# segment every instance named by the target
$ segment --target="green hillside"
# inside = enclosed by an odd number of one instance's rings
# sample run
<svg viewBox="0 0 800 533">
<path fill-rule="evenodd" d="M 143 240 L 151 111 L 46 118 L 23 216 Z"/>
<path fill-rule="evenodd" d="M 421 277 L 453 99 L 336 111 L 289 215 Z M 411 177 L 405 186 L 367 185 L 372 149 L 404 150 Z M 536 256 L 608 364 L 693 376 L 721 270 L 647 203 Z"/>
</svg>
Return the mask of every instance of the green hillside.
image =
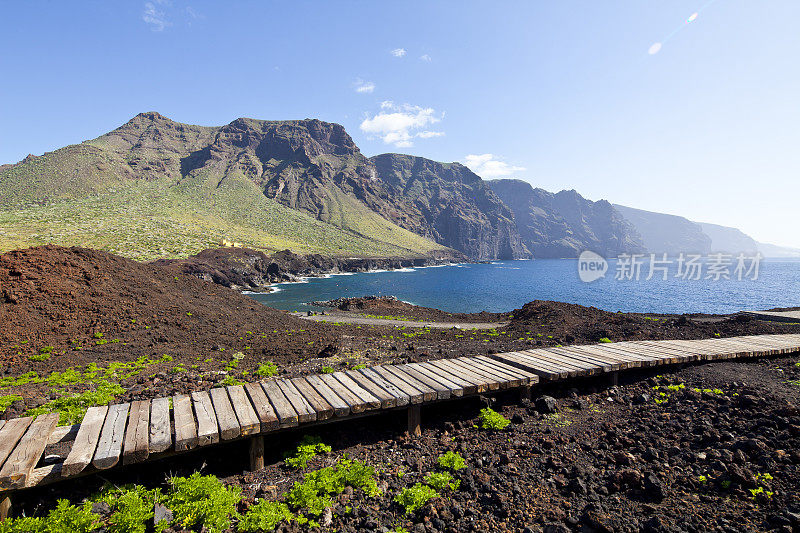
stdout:
<svg viewBox="0 0 800 533">
<path fill-rule="evenodd" d="M 31 158 L 0 172 L 0 251 L 48 243 L 88 246 L 143 260 L 165 257 L 182 257 L 219 244 L 223 239 L 268 252 L 288 248 L 295 251 L 366 256 L 414 256 L 447 251 L 445 247 L 395 225 L 331 183 L 315 190 L 325 211 L 317 216 L 279 203 L 264 194 L 264 183 L 279 173 L 319 173 L 319 168 L 332 169 L 341 161 L 340 169 L 354 166 L 352 153 L 338 154 L 321 140 L 313 138 L 317 121 L 311 121 L 309 128 L 296 122 L 234 121 L 241 129 L 210 128 L 180 124 L 153 113 L 139 115 L 124 126 L 97 139 Z M 262 157 L 266 146 L 284 157 Z M 241 147 L 242 139 L 259 139 L 253 146 Z M 291 134 L 276 139 L 269 136 L 282 133 L 285 127 Z M 291 143 L 285 149 L 281 142 Z"/>
</svg>

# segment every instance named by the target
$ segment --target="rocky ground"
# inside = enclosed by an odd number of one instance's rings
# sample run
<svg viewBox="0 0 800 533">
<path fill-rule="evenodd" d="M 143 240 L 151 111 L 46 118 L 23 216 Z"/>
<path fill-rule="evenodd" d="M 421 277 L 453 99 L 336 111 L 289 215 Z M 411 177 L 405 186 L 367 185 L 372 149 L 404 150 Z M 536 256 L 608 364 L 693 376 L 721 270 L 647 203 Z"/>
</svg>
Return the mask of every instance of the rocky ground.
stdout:
<svg viewBox="0 0 800 533">
<path fill-rule="evenodd" d="M 375 465 L 380 496 L 367 498 L 361 490 L 345 489 L 320 517 L 326 531 L 484 532 L 489 531 L 564 532 L 751 532 L 800 530 L 800 385 L 800 359 L 796 356 L 754 361 L 712 363 L 623 374 L 617 387 L 597 379 L 537 387 L 530 403 L 508 393 L 492 398 L 464 400 L 423 408 L 423 436 L 411 438 L 403 434 L 405 419 L 402 413 L 290 433 L 268 439 L 269 464 L 261 471 L 247 473 L 245 445 L 233 443 L 213 454 L 196 453 L 99 478 L 43 488 L 23 496 L 18 508 L 35 514 L 59 496 L 79 501 L 108 481 L 118 484 L 138 482 L 150 488 L 162 485 L 165 470 L 182 476 L 199 469 L 243 490 L 242 513 L 260 499 L 280 499 L 304 474 L 332 464 L 343 455 Z M 445 491 L 409 514 L 393 499 L 401 490 L 422 481 L 427 473 L 437 471 L 437 458 L 448 451 L 459 452 L 467 467 L 453 473 L 461 487 Z M 334 449 L 311 460 L 305 469 L 290 468 L 281 458 L 309 431 Z M 493 431 L 476 428 L 479 409 L 489 403 L 512 422 L 506 429 Z M 302 531 L 306 527 L 283 523 L 277 531 Z"/>
<path fill-rule="evenodd" d="M 511 321 L 507 327 L 485 330 L 466 330 L 347 324 L 334 319 L 322 324 L 300 319 L 262 305 L 237 292 L 159 264 L 144 264 L 95 250 L 46 246 L 0 255 L 0 403 L 0 416 L 9 418 L 37 408 L 54 409 L 63 401 L 86 403 L 76 396 L 113 384 L 115 399 L 124 401 L 211 388 L 216 384 L 252 380 L 270 373 L 271 364 L 279 374 L 292 375 L 350 368 L 356 365 L 391 363 L 529 349 L 534 347 L 596 342 L 600 340 L 699 338 L 765 333 L 800 332 L 800 325 L 763 322 L 742 317 L 686 315 L 653 316 L 610 312 L 566 303 L 536 301 L 508 313 L 453 314 L 392 300 L 362 298 L 339 302 L 340 313 L 444 321 L 476 322 Z M 103 379 L 96 379 L 92 363 L 105 370 Z"/>
</svg>

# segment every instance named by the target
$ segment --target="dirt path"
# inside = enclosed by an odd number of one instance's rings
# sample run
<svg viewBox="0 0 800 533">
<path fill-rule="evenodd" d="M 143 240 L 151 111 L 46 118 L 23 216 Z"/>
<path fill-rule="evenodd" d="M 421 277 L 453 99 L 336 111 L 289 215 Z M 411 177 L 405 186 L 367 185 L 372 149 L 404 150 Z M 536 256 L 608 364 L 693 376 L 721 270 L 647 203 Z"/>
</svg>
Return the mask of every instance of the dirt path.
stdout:
<svg viewBox="0 0 800 533">
<path fill-rule="evenodd" d="M 319 322 L 332 322 L 356 324 L 398 327 L 429 328 L 448 329 L 492 329 L 501 328 L 507 326 L 510 322 L 443 322 L 425 321 L 382 319 L 356 316 L 333 313 L 329 313 L 324 315 L 316 315 L 308 316 L 302 313 L 293 313 L 294 316 L 304 319 Z"/>
</svg>

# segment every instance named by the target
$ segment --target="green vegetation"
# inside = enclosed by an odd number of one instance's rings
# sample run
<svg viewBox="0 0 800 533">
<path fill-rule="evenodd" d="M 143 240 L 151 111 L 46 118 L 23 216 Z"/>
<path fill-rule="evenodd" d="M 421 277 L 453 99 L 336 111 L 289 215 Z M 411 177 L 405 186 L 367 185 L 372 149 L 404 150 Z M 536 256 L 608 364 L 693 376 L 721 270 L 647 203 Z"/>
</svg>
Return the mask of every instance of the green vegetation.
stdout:
<svg viewBox="0 0 800 533">
<path fill-rule="evenodd" d="M 57 507 L 51 511 L 44 518 L 28 517 L 7 520 L 0 522 L 0 533 L 88 533 L 100 526 L 99 516 L 91 512 L 91 503 L 88 502 L 80 506 L 71 506 L 68 500 L 58 500 Z"/>
<path fill-rule="evenodd" d="M 329 374 L 333 373 L 335 371 L 333 367 L 327 366 L 323 366 L 321 370 L 323 372 L 321 373 Z"/>
<path fill-rule="evenodd" d="M 412 513 L 432 499 L 441 496 L 438 492 L 430 486 L 417 483 L 415 485 L 402 489 L 400 493 L 395 497 L 395 501 L 403 507 L 407 513 Z"/>
<path fill-rule="evenodd" d="M 443 492 L 447 490 L 456 491 L 460 485 L 460 480 L 454 480 L 452 475 L 448 472 L 441 472 L 439 473 L 428 473 L 424 479 L 425 483 L 438 492 Z"/>
<path fill-rule="evenodd" d="M 5 412 L 14 402 L 22 400 L 22 396 L 12 394 L 8 395 L 0 396 L 0 413 Z"/>
<path fill-rule="evenodd" d="M 253 373 L 256 377 L 270 377 L 276 375 L 278 372 L 278 368 L 272 361 L 268 361 L 260 365 L 257 368 Z"/>
<path fill-rule="evenodd" d="M 306 435 L 296 449 L 294 456 L 287 456 L 284 463 L 293 468 L 306 468 L 309 460 L 313 459 L 319 453 L 328 453 L 332 451 L 331 447 L 321 442 L 319 438 Z"/>
<path fill-rule="evenodd" d="M 293 513 L 285 503 L 266 500 L 262 500 L 257 504 L 249 509 L 238 525 L 238 530 L 244 532 L 252 532 L 271 531 L 282 521 L 297 521 L 298 517 Z"/>
<path fill-rule="evenodd" d="M 201 526 L 211 533 L 218 533 L 230 527 L 230 517 L 239 517 L 236 508 L 241 498 L 239 487 L 225 487 L 215 476 L 202 476 L 197 472 L 188 477 L 174 477 L 169 480 L 170 492 L 164 500 L 164 504 L 173 511 L 175 521 L 185 529 Z"/>
<path fill-rule="evenodd" d="M 611 343 L 614 341 L 612 341 L 607 337 L 603 337 L 598 340 L 599 343 Z"/>
<path fill-rule="evenodd" d="M 510 424 L 510 420 L 507 419 L 500 414 L 488 407 L 481 410 L 479 416 L 479 426 L 483 429 L 498 430 L 502 430 Z"/>
<path fill-rule="evenodd" d="M 438 458 L 437 462 L 440 467 L 447 470 L 457 471 L 466 467 L 464 459 L 458 452 L 449 451 Z"/>
</svg>

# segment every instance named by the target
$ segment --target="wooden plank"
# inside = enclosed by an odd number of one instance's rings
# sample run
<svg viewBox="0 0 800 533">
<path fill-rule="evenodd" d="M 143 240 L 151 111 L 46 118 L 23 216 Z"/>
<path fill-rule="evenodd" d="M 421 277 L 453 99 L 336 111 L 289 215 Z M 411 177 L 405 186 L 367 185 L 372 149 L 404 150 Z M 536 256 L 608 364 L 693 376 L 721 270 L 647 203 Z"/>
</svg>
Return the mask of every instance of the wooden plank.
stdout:
<svg viewBox="0 0 800 533">
<path fill-rule="evenodd" d="M 487 362 L 477 357 L 470 357 L 468 360 L 469 364 L 489 373 L 490 375 L 495 376 L 499 379 L 506 380 L 508 388 L 515 388 L 523 385 L 526 380 L 515 373 L 511 372 L 507 372 L 499 367 L 490 362 Z"/>
<path fill-rule="evenodd" d="M 403 366 L 413 373 L 414 377 L 421 380 L 423 377 L 431 381 L 429 383 L 437 383 L 444 387 L 448 390 L 451 396 L 460 397 L 464 396 L 464 387 L 460 384 L 462 380 L 453 380 L 437 367 L 420 363 L 412 363 Z"/>
<path fill-rule="evenodd" d="M 627 354 L 642 361 L 642 366 L 647 367 L 662 365 L 669 362 L 670 356 L 660 356 L 656 350 L 649 350 L 638 346 L 623 342 L 615 343 L 607 349 L 615 350 L 620 353 Z"/>
<path fill-rule="evenodd" d="M 400 407 L 408 405 L 410 402 L 410 396 L 385 379 L 371 368 L 365 368 L 354 372 L 362 375 L 366 379 L 373 383 L 374 383 L 389 394 L 393 396 L 395 406 Z"/>
<path fill-rule="evenodd" d="M 50 436 L 48 443 L 48 445 L 58 444 L 58 443 L 74 441 L 80 428 L 80 423 L 64 426 L 57 426 Z M 0 421 L 0 427 L 1 429 L 4 421 Z"/>
<path fill-rule="evenodd" d="M 654 341 L 650 342 L 646 341 L 633 341 L 629 344 L 632 346 L 637 346 L 651 353 L 659 354 L 663 357 L 668 358 L 671 364 L 677 363 L 694 361 L 698 359 L 697 355 L 690 354 L 672 347 L 659 344 L 658 341 Z"/>
<path fill-rule="evenodd" d="M 331 390 L 339 397 L 347 403 L 350 408 L 351 413 L 360 413 L 365 411 L 368 407 L 366 402 L 345 387 L 335 378 L 330 374 L 323 374 L 318 377 L 326 383 Z"/>
<path fill-rule="evenodd" d="M 312 407 L 316 412 L 318 421 L 330 419 L 334 413 L 334 409 L 314 387 L 303 378 L 295 378 L 290 381 L 299 392 Z"/>
<path fill-rule="evenodd" d="M 241 435 L 241 429 L 237 418 L 226 389 L 223 387 L 215 387 L 210 390 L 210 396 L 219 429 L 220 437 L 224 440 L 229 440 L 237 438 Z"/>
<path fill-rule="evenodd" d="M 150 408 L 150 400 L 138 400 L 131 403 L 128 422 L 123 445 L 123 464 L 130 464 L 140 462 L 146 460 L 149 455 L 149 438 L 150 426 L 149 422 Z"/>
<path fill-rule="evenodd" d="M 411 385 L 423 394 L 423 401 L 427 402 L 436 400 L 438 398 L 438 394 L 436 390 L 411 376 L 406 372 L 394 365 L 384 366 L 383 368 L 397 377 L 401 380 Z"/>
<path fill-rule="evenodd" d="M 197 426 L 195 422 L 195 418 L 193 413 L 192 402 L 189 396 L 184 394 L 173 395 L 173 413 L 175 428 L 175 450 L 179 452 L 195 448 L 198 444 Z"/>
<path fill-rule="evenodd" d="M 169 450 L 172 445 L 172 435 L 170 423 L 170 415 L 169 398 L 165 397 L 152 399 L 151 406 L 149 436 L 150 442 L 149 447 L 151 453 L 160 453 Z"/>
<path fill-rule="evenodd" d="M 198 446 L 205 446 L 219 442 L 219 428 L 210 395 L 207 391 L 192 392 L 191 396 L 197 424 L 197 430 Z"/>
<path fill-rule="evenodd" d="M 569 370 L 563 367 L 558 365 L 547 359 L 539 356 L 541 350 L 538 349 L 534 350 L 527 350 L 516 352 L 511 352 L 509 355 L 518 357 L 533 364 L 542 371 L 556 375 L 548 379 L 564 379 L 569 377 Z"/>
<path fill-rule="evenodd" d="M 255 382 L 245 383 L 244 387 L 251 401 L 261 425 L 261 433 L 276 430 L 280 425 L 279 420 L 260 383 Z"/>
<path fill-rule="evenodd" d="M 239 424 L 241 435 L 252 435 L 260 432 L 261 425 L 258 416 L 247 395 L 242 385 L 228 386 L 227 390 Z"/>
<path fill-rule="evenodd" d="M 458 376 L 462 379 L 472 382 L 476 387 L 478 393 L 499 389 L 500 385 L 494 380 L 487 379 L 486 376 L 473 373 L 471 369 L 465 368 L 460 365 L 456 364 L 450 359 L 440 359 L 435 361 L 431 361 L 431 363 L 453 374 Z"/>
<path fill-rule="evenodd" d="M 350 405 L 333 391 L 318 375 L 311 375 L 304 378 L 325 400 L 329 404 L 333 407 L 335 417 L 344 417 L 350 415 Z"/>
<path fill-rule="evenodd" d="M 344 373 L 361 387 L 366 390 L 381 402 L 381 408 L 385 409 L 396 407 L 396 397 L 379 386 L 364 375 L 357 371 L 350 370 Z"/>
<path fill-rule="evenodd" d="M 26 482 L 42 455 L 46 446 L 50 435 L 57 426 L 59 418 L 59 413 L 49 413 L 38 416 L 29 426 L 27 430 L 5 462 L 0 472 L 0 488 L 5 489 L 20 488 L 25 486 Z"/>
<path fill-rule="evenodd" d="M 430 373 L 413 365 L 407 364 L 401 365 L 396 365 L 395 368 L 401 370 L 423 384 L 436 391 L 436 398 L 440 400 L 449 399 L 454 393 L 453 389 L 458 387 L 442 378 L 443 382 L 438 380 Z M 459 389 L 460 392 L 463 396 L 463 390 Z"/>
<path fill-rule="evenodd" d="M 440 365 L 436 365 L 437 361 L 428 361 L 420 364 L 423 368 L 427 368 L 430 372 L 435 372 L 449 380 L 451 382 L 458 385 L 462 390 L 464 395 L 472 395 L 478 393 L 478 386 L 474 383 L 463 377 L 458 375 L 455 371 L 451 371 Z"/>
<path fill-rule="evenodd" d="M 534 374 L 513 366 L 507 365 L 491 358 L 487 356 L 477 356 L 474 358 L 489 365 L 493 368 L 499 369 L 509 375 L 516 377 L 521 380 L 521 385 L 528 385 L 538 383 L 538 377 Z"/>
<path fill-rule="evenodd" d="M 564 347 L 557 347 L 553 348 L 548 348 L 547 350 L 564 358 L 596 365 L 602 373 L 610 372 L 615 370 L 619 370 L 619 362 L 615 365 L 605 360 L 600 359 L 579 351 L 575 351 L 565 350 Z"/>
<path fill-rule="evenodd" d="M 602 364 L 610 364 L 612 373 L 613 372 L 626 369 L 633 367 L 634 363 L 627 358 L 612 357 L 607 354 L 599 352 L 585 346 L 572 346 L 568 347 L 564 347 L 556 348 L 556 350 L 578 355 L 585 357 L 590 357 Z"/>
<path fill-rule="evenodd" d="M 7 458 L 12 452 L 14 448 L 25 433 L 28 428 L 33 421 L 33 417 L 24 417 L 8 420 L 0 430 L 0 466 L 2 466 Z"/>
<path fill-rule="evenodd" d="M 506 383 L 495 376 L 481 370 L 476 366 L 470 364 L 459 358 L 452 359 L 440 360 L 442 364 L 447 366 L 455 371 L 459 371 L 464 376 L 470 376 L 471 379 L 475 379 L 479 381 L 490 390 L 497 390 L 508 387 Z"/>
<path fill-rule="evenodd" d="M 333 372 L 332 376 L 337 379 L 340 383 L 364 401 L 367 405 L 368 410 L 380 409 L 382 407 L 382 403 L 380 399 L 361 386 L 354 380 L 344 372 Z"/>
<path fill-rule="evenodd" d="M 409 404 L 420 404 L 424 399 L 422 392 L 396 376 L 392 373 L 387 371 L 386 367 L 380 366 L 376 367 L 372 367 L 370 370 L 378 375 L 387 382 L 391 383 L 395 387 L 400 390 L 409 397 Z"/>
<path fill-rule="evenodd" d="M 643 359 L 632 355 L 614 348 L 609 348 L 610 345 L 594 344 L 580 347 L 590 353 L 600 356 L 604 356 L 616 361 L 624 362 L 628 364 L 627 368 L 636 368 L 649 365 L 645 365 Z"/>
<path fill-rule="evenodd" d="M 509 376 L 495 369 L 487 367 L 483 364 L 472 357 L 461 357 L 449 360 L 453 363 L 460 365 L 465 368 L 478 375 L 484 376 L 488 379 L 496 383 L 500 389 L 505 389 L 512 388 L 519 385 L 520 381 L 516 376 Z"/>
<path fill-rule="evenodd" d="M 118 462 L 121 454 L 128 412 L 130 404 L 128 403 L 110 405 L 109 406 L 92 463 L 95 468 L 102 469 L 107 469 L 115 466 Z"/>
<path fill-rule="evenodd" d="M 674 364 L 692 360 L 691 358 L 687 359 L 686 357 L 664 349 L 658 346 L 653 346 L 649 347 L 643 346 L 639 343 L 634 341 L 628 341 L 619 344 L 628 351 L 635 354 L 654 358 L 655 359 L 661 359 L 660 364 Z"/>
<path fill-rule="evenodd" d="M 521 354 L 517 352 L 503 352 L 505 353 L 492 354 L 491 357 L 507 364 L 518 367 L 538 375 L 541 379 L 550 380 L 556 380 L 560 379 L 560 372 L 549 365 L 539 360 Z"/>
<path fill-rule="evenodd" d="M 106 415 L 108 410 L 108 406 L 97 406 L 95 407 L 89 407 L 81 423 L 76 437 L 73 443 L 70 451 L 62 465 L 61 474 L 64 478 L 76 475 L 83 471 L 90 463 L 95 452 Z"/>
<path fill-rule="evenodd" d="M 568 377 L 572 378 L 587 375 L 589 371 L 589 367 L 570 361 L 545 349 L 538 349 L 526 353 L 532 353 L 533 356 L 542 361 L 546 362 L 562 372 L 566 372 Z"/>
<path fill-rule="evenodd" d="M 438 359 L 434 361 L 426 361 L 425 364 L 433 366 L 435 368 L 454 383 L 460 383 L 464 390 L 464 394 L 477 394 L 488 391 L 489 387 L 484 380 L 471 375 L 466 375 L 446 364 L 443 364 L 443 359 Z"/>
<path fill-rule="evenodd" d="M 316 412 L 310 404 L 294 386 L 288 381 L 279 378 L 276 383 L 292 406 L 297 414 L 299 423 L 306 423 L 316 421 L 317 417 Z"/>
<path fill-rule="evenodd" d="M 293 427 L 299 424 L 298 415 L 287 398 L 285 396 L 274 380 L 262 381 L 261 385 L 273 408 L 279 420 L 280 427 Z"/>
</svg>

